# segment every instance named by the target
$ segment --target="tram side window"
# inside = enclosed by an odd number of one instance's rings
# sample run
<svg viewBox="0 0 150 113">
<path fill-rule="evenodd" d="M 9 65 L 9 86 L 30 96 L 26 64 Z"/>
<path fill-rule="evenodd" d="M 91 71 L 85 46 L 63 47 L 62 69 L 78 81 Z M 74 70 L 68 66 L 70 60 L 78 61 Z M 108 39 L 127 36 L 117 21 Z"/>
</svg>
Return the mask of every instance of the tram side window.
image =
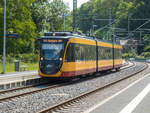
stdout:
<svg viewBox="0 0 150 113">
<path fill-rule="evenodd" d="M 96 60 L 96 47 L 94 46 L 79 44 L 75 44 L 75 49 L 74 47 L 75 55 L 75 60 L 78 61 L 83 61 Z"/>
<path fill-rule="evenodd" d="M 122 51 L 123 50 L 119 49 L 119 57 L 121 60 L 122 56 Z"/>
<path fill-rule="evenodd" d="M 66 58 L 64 59 L 68 62 L 71 62 L 75 61 L 74 56 L 74 49 L 73 44 L 70 43 L 68 46 L 66 54 Z"/>
<path fill-rule="evenodd" d="M 98 47 L 98 59 L 101 60 L 107 60 L 112 59 L 112 48 L 104 47 Z"/>
<path fill-rule="evenodd" d="M 79 60 L 83 59 L 84 54 L 83 56 L 84 53 L 82 52 L 84 51 L 82 47 L 78 44 L 74 44 L 74 48 L 73 52 L 74 50 L 74 55 L 75 61 L 81 61 Z"/>
<path fill-rule="evenodd" d="M 121 59 L 122 57 L 122 50 L 117 48 L 115 48 L 114 51 L 114 55 L 115 59 Z"/>
<path fill-rule="evenodd" d="M 110 48 L 110 59 L 113 59 L 113 50 L 114 49 Z"/>
<path fill-rule="evenodd" d="M 112 48 L 107 48 L 109 47 L 105 48 L 106 55 L 106 59 L 109 59 L 107 60 L 112 59 Z"/>
<path fill-rule="evenodd" d="M 118 51 L 115 47 L 114 50 L 114 59 L 118 59 Z"/>
<path fill-rule="evenodd" d="M 103 47 L 98 47 L 98 59 L 101 60 L 105 58 L 105 53 L 104 55 L 105 52 Z"/>
<path fill-rule="evenodd" d="M 67 49 L 66 56 L 66 60 L 67 62 L 71 62 L 78 61 L 76 62 L 83 61 L 96 60 L 96 46 L 87 45 L 79 44 L 72 43 L 70 44 L 69 45 Z"/>
<path fill-rule="evenodd" d="M 85 54 L 86 60 L 96 60 L 96 46 L 88 45 L 86 45 L 85 48 Z"/>
</svg>

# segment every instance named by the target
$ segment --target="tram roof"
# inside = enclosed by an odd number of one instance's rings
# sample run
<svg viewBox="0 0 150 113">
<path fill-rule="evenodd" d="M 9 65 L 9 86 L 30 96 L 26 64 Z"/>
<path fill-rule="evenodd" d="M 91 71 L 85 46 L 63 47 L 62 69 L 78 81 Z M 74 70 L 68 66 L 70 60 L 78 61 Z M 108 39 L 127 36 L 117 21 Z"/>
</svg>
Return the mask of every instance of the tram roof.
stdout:
<svg viewBox="0 0 150 113">
<path fill-rule="evenodd" d="M 81 38 L 89 40 L 93 40 L 102 42 L 107 43 L 112 43 L 112 41 L 107 41 L 98 39 L 93 37 L 89 37 L 77 32 L 72 32 L 68 31 L 66 32 L 62 31 L 60 32 L 48 32 L 44 33 L 44 37 L 43 35 L 40 39 L 49 38 L 56 38 L 60 39 L 60 38 L 64 39 L 77 38 Z M 121 45 L 115 42 L 114 44 L 117 45 Z"/>
</svg>

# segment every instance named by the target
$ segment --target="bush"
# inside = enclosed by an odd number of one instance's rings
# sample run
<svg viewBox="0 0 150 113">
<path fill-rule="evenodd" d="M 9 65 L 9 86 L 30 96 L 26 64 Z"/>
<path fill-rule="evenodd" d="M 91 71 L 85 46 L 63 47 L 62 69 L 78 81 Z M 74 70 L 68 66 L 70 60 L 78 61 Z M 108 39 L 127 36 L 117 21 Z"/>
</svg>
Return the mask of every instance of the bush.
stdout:
<svg viewBox="0 0 150 113">
<path fill-rule="evenodd" d="M 6 56 L 6 61 L 7 63 L 11 63 L 14 62 L 15 59 L 14 56 L 13 56 L 10 54 Z M 0 62 L 3 62 L 3 57 L 4 56 L 0 55 Z"/>
<path fill-rule="evenodd" d="M 16 60 L 19 60 L 20 62 L 29 63 L 37 63 L 38 61 L 38 54 L 28 53 L 30 54 L 20 54 L 16 55 L 10 54 L 6 56 L 6 62 L 8 63 L 12 63 Z M 3 59 L 2 55 L 0 55 L 0 63 L 2 63 Z"/>
<path fill-rule="evenodd" d="M 144 53 L 140 54 L 146 58 L 150 58 L 150 52 L 142 52 Z"/>
<path fill-rule="evenodd" d="M 6 60 L 6 62 L 11 63 L 13 63 L 15 59 L 12 55 L 7 55 Z"/>
<path fill-rule="evenodd" d="M 145 59 L 145 57 L 143 56 L 136 56 L 136 59 Z"/>
<path fill-rule="evenodd" d="M 32 61 L 30 62 L 36 63 L 34 62 L 38 62 L 38 54 L 34 55 L 33 54 Z"/>
<path fill-rule="evenodd" d="M 126 53 L 122 54 L 122 57 L 126 59 L 129 58 L 135 58 L 137 55 L 134 53 Z"/>
<path fill-rule="evenodd" d="M 0 55 L 0 65 L 2 62 L 2 55 Z"/>
<path fill-rule="evenodd" d="M 19 55 L 19 60 L 20 60 L 25 63 L 30 63 L 28 62 L 34 63 L 38 62 L 38 54 L 35 54 L 31 53 L 29 54 L 19 54 L 18 57 Z"/>
<path fill-rule="evenodd" d="M 21 57 L 20 60 L 26 63 L 31 62 L 29 61 L 33 58 L 29 55 L 31 54 L 23 54 L 19 57 Z"/>
</svg>

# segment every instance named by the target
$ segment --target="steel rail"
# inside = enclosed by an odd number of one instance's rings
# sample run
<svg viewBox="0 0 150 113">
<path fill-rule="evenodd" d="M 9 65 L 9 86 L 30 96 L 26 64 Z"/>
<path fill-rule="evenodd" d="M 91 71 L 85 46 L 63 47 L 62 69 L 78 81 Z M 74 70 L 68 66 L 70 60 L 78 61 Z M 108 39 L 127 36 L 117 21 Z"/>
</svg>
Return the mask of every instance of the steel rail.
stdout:
<svg viewBox="0 0 150 113">
<path fill-rule="evenodd" d="M 63 86 L 69 84 L 67 83 L 59 83 L 61 84 L 56 84 L 48 87 L 39 89 L 34 91 L 31 91 L 20 94 L 6 97 L 0 99 L 0 102 L 11 99 L 17 97 L 25 96 L 30 94 L 37 93 L 42 91 L 51 89 Z"/>
<path fill-rule="evenodd" d="M 34 87 L 38 87 L 39 86 L 48 84 L 48 82 L 43 82 L 45 83 L 38 83 L 34 85 L 24 86 L 10 89 L 6 90 L 2 91 L 4 90 L 0 91 L 0 96 L 2 94 L 11 92 L 25 89 Z M 130 67 L 132 66 L 126 67 L 124 67 L 129 65 L 129 64 L 128 60 L 126 64 L 121 67 L 123 68 L 119 70 L 125 69 Z"/>
<path fill-rule="evenodd" d="M 79 81 L 73 81 L 65 83 L 62 83 L 56 84 L 56 82 L 52 83 L 54 84 L 49 84 L 53 86 L 49 86 L 45 88 L 38 89 L 33 91 L 29 91 L 24 93 L 11 96 L 3 97 L 5 98 L 0 98 L 0 102 L 11 99 L 17 97 L 25 96 L 30 94 L 37 93 L 42 91 L 51 89 L 64 86 L 70 84 L 74 83 L 75 82 L 79 82 L 87 80 L 85 79 L 90 79 L 91 77 L 91 76 L 84 78 L 83 78 Z M 43 85 L 50 85 L 47 83 L 41 83 L 43 84 L 39 84 L 31 86 L 24 87 L 18 88 L 13 89 L 0 92 L 0 95 L 3 95 L 8 93 L 12 93 L 16 91 L 21 90 L 22 91 L 26 89 L 31 88 L 37 87 Z M 134 66 L 134 62 L 133 65 L 126 67 L 122 69 L 119 70 L 125 70 L 126 69 Z M 125 66 L 129 64 L 128 62 Z M 106 73 L 109 74 L 111 73 Z"/>
<path fill-rule="evenodd" d="M 14 88 L 2 91 L 0 91 L 0 95 L 6 93 L 13 92 L 11 91 L 16 91 L 29 88 L 36 87 L 42 85 L 49 84 L 47 83 L 42 83 L 38 84 L 26 86 Z"/>
<path fill-rule="evenodd" d="M 132 62 L 132 65 L 128 66 L 129 64 L 129 62 L 123 66 L 120 70 L 122 70 L 135 66 L 135 63 L 130 61 L 131 64 Z M 125 68 L 125 66 L 126 66 L 126 67 Z"/>
<path fill-rule="evenodd" d="M 97 92 L 108 87 L 113 85 L 117 83 L 132 77 L 133 76 L 141 72 L 142 72 L 148 68 L 148 64 L 145 63 L 145 67 L 142 67 L 144 68 L 140 70 L 132 74 L 131 74 L 128 76 L 114 82 L 106 84 L 105 86 L 101 87 L 98 88 L 87 93 L 82 93 L 84 94 L 75 97 L 71 99 L 68 99 L 68 100 L 58 104 L 51 106 L 51 107 L 41 111 L 38 113 L 52 113 L 50 112 L 57 110 L 55 111 L 62 109 L 63 109 L 63 107 L 71 104 L 76 102 L 81 99 L 90 96 L 88 95 L 92 95 L 92 94 Z"/>
</svg>

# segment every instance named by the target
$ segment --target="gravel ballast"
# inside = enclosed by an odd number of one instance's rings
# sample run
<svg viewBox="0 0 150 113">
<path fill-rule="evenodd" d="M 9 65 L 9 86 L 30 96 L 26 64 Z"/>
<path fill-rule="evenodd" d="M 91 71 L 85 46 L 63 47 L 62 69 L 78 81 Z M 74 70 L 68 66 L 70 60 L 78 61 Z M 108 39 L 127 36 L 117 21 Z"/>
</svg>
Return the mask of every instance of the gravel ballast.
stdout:
<svg viewBox="0 0 150 113">
<path fill-rule="evenodd" d="M 74 97 L 86 92 L 88 92 L 100 87 L 104 86 L 109 83 L 118 80 L 127 76 L 128 76 L 129 73 L 134 73 L 134 72 L 143 68 L 143 64 L 142 66 L 141 63 L 137 63 L 136 67 L 131 68 L 129 69 L 123 70 L 119 72 L 113 73 L 108 75 L 97 77 L 96 77 L 93 79 L 81 82 L 76 83 L 61 87 L 55 89 L 47 90 L 29 95 L 23 97 L 15 98 L 5 102 L 1 102 L 0 105 L 0 113 L 36 113 L 51 106 L 61 102 L 66 101 L 66 100 Z"/>
</svg>

